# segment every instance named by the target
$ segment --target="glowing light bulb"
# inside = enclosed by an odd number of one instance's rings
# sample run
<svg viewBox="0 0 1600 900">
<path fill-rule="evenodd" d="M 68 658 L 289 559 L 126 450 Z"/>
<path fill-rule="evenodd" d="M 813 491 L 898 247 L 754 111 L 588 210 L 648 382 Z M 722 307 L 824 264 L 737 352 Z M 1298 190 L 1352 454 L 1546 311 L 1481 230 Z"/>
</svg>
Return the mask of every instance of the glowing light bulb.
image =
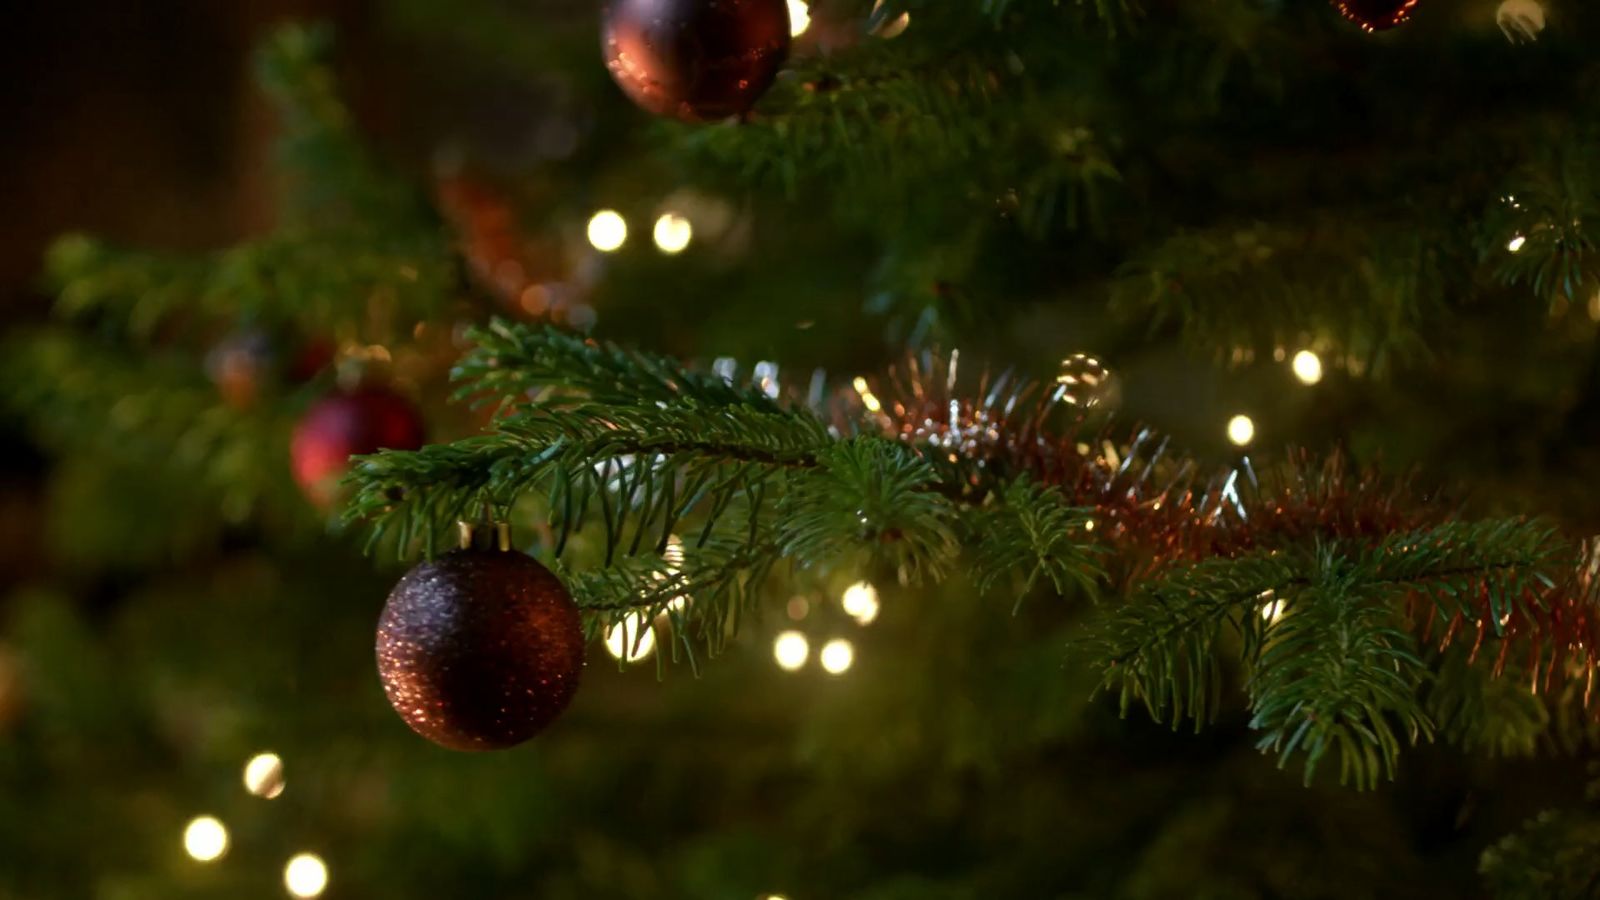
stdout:
<svg viewBox="0 0 1600 900">
<path fill-rule="evenodd" d="M 608 253 L 617 250 L 625 243 L 627 236 L 627 224 L 621 215 L 614 211 L 609 209 L 596 212 L 590 219 L 587 226 L 587 238 L 595 249 Z"/>
<path fill-rule="evenodd" d="M 1319 382 L 1324 374 L 1320 358 L 1316 353 L 1310 350 L 1300 350 L 1292 359 L 1291 366 L 1296 378 L 1305 385 L 1313 385 Z"/>
<path fill-rule="evenodd" d="M 779 634 L 773 643 L 773 656 L 780 668 L 791 672 L 796 671 L 803 667 L 809 656 L 809 643 L 805 636 L 798 631 L 790 630 Z"/>
<path fill-rule="evenodd" d="M 878 593 L 870 583 L 864 581 L 853 584 L 844 591 L 841 600 L 842 609 L 862 626 L 867 625 L 876 619 L 880 608 Z"/>
<path fill-rule="evenodd" d="M 864 377 L 857 376 L 853 381 L 853 387 L 861 398 L 863 404 L 870 412 L 877 413 L 882 410 L 882 405 L 870 389 L 868 383 Z"/>
<path fill-rule="evenodd" d="M 1517 253 L 1522 249 L 1526 242 L 1525 236 L 1519 234 L 1513 237 L 1507 244 L 1507 250 L 1512 253 Z"/>
<path fill-rule="evenodd" d="M 633 613 L 608 629 L 605 634 L 605 644 L 608 651 L 613 657 L 628 662 L 636 662 L 647 658 L 654 651 L 655 639 L 653 628 L 643 621 L 638 613 Z"/>
<path fill-rule="evenodd" d="M 1274 590 L 1269 589 L 1258 596 L 1263 602 L 1260 612 L 1263 619 L 1272 624 L 1281 620 L 1286 611 L 1286 600 L 1277 599 Z"/>
<path fill-rule="evenodd" d="M 808 29 L 810 22 L 809 10 L 807 4 L 801 0 L 787 0 L 790 23 L 791 37 L 798 37 Z"/>
<path fill-rule="evenodd" d="M 313 898 L 322 894 L 328 884 L 328 873 L 326 865 L 320 857 L 311 853 L 300 853 L 290 859 L 284 868 L 284 882 L 288 891 L 292 896 L 300 898 Z"/>
<path fill-rule="evenodd" d="M 1227 424 L 1227 434 L 1230 441 L 1239 446 L 1246 446 L 1253 440 L 1255 433 L 1255 427 L 1252 419 L 1248 416 L 1241 414 L 1231 418 Z"/>
<path fill-rule="evenodd" d="M 251 758 L 247 763 L 243 771 L 243 783 L 249 793 L 267 799 L 275 798 L 281 794 L 285 786 L 282 760 L 277 754 L 270 752 L 262 752 Z"/>
<path fill-rule="evenodd" d="M 688 219 L 674 213 L 669 212 L 662 215 L 656 220 L 653 230 L 653 239 L 658 249 L 665 254 L 674 255 L 684 250 L 691 241 L 693 229 Z"/>
<path fill-rule="evenodd" d="M 846 639 L 838 638 L 830 641 L 825 644 L 819 654 L 819 660 L 824 670 L 833 675 L 839 675 L 851 668 L 854 658 L 853 645 Z"/>
<path fill-rule="evenodd" d="M 191 858 L 203 862 L 213 861 L 224 855 L 228 846 L 228 833 L 222 822 L 213 816 L 204 815 L 195 818 L 189 822 L 184 831 L 183 840 L 185 850 Z"/>
</svg>

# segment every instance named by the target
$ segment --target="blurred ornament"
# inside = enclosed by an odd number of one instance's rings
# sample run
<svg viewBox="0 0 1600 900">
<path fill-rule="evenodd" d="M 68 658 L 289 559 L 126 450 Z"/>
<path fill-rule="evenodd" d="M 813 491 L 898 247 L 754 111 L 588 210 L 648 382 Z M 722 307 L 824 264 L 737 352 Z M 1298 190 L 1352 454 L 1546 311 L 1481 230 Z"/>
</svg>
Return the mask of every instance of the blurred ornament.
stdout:
<svg viewBox="0 0 1600 900">
<path fill-rule="evenodd" d="M 326 340 L 314 338 L 297 342 L 283 338 L 263 329 L 247 328 L 223 338 L 206 355 L 205 364 L 208 375 L 225 401 L 238 408 L 250 408 L 263 392 L 276 384 L 300 384 L 311 380 L 333 360 L 333 345 Z"/>
<path fill-rule="evenodd" d="M 1502 0 L 1496 11 L 1496 21 L 1508 40 L 1514 43 L 1536 40 L 1539 34 L 1545 27 L 1545 11 L 1539 0 Z"/>
<path fill-rule="evenodd" d="M 502 527 L 498 549 L 460 549 L 411 569 L 393 589 L 379 622 L 376 645 L 378 668 L 389 702 L 415 732 L 443 747 L 460 750 L 507 749 L 536 735 L 562 713 L 576 692 L 584 663 L 584 636 L 578 609 L 561 580 L 533 558 L 512 550 Z"/>
<path fill-rule="evenodd" d="M 293 475 L 307 497 L 320 508 L 331 507 L 338 497 L 338 481 L 347 470 L 350 456 L 374 453 L 381 449 L 415 450 L 424 443 L 424 426 L 419 413 L 410 401 L 383 387 L 369 386 L 327 396 L 312 406 L 295 427 L 291 442 L 291 460 Z"/>
<path fill-rule="evenodd" d="M 788 53 L 791 27 L 786 0 L 612 0 L 606 10 L 603 28 L 603 48 L 607 66 L 616 82 L 638 106 L 654 114 L 690 121 L 714 120 L 745 113 L 770 86 Z"/>
<path fill-rule="evenodd" d="M 1062 361 L 1056 380 L 1060 388 L 1060 398 L 1062 402 L 1082 409 L 1113 408 L 1120 404 L 1121 394 L 1120 382 L 1098 357 L 1076 352 Z"/>
<path fill-rule="evenodd" d="M 1395 27 L 1406 22 L 1420 0 L 1332 0 L 1333 4 L 1344 17 L 1370 33 Z"/>
<path fill-rule="evenodd" d="M 238 408 L 247 408 L 253 405 L 261 392 L 264 383 L 271 380 L 279 365 L 278 343 L 265 331 L 253 328 L 237 332 L 222 339 L 206 355 L 205 364 L 207 373 L 226 402 Z"/>
</svg>

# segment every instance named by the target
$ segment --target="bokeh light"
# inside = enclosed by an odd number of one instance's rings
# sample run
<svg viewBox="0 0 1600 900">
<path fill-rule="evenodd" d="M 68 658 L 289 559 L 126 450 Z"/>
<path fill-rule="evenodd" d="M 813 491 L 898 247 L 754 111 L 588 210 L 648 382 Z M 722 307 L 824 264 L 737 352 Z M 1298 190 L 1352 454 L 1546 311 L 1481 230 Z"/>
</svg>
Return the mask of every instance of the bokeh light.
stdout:
<svg viewBox="0 0 1600 900">
<path fill-rule="evenodd" d="M 1322 379 L 1323 373 L 1322 363 L 1319 356 L 1311 350 L 1300 350 L 1293 358 L 1291 366 L 1296 378 L 1304 384 L 1311 385 L 1318 383 Z"/>
<path fill-rule="evenodd" d="M 854 652 L 852 644 L 847 639 L 837 638 L 826 643 L 820 651 L 819 660 L 822 666 L 829 674 L 838 675 L 842 674 L 852 667 L 854 659 Z"/>
<path fill-rule="evenodd" d="M 808 5 L 800 0 L 787 0 L 788 11 L 789 15 L 791 36 L 798 37 L 808 29 L 810 22 Z"/>
<path fill-rule="evenodd" d="M 328 884 L 328 870 L 323 860 L 313 853 L 300 853 L 290 859 L 284 869 L 284 883 L 289 893 L 297 898 L 313 898 L 322 894 Z"/>
<path fill-rule="evenodd" d="M 876 619 L 880 608 L 878 592 L 870 583 L 863 581 L 851 585 L 844 592 L 841 598 L 841 604 L 845 613 L 849 615 L 860 625 L 867 625 Z"/>
<path fill-rule="evenodd" d="M 791 672 L 796 671 L 803 667 L 809 656 L 809 643 L 805 636 L 798 631 L 790 630 L 779 634 L 773 643 L 773 656 L 780 668 Z"/>
<path fill-rule="evenodd" d="M 275 798 L 281 794 L 285 786 L 282 758 L 271 752 L 262 752 L 254 756 L 247 762 L 243 771 L 243 783 L 249 793 L 267 799 Z"/>
<path fill-rule="evenodd" d="M 620 214 L 608 209 L 596 212 L 589 220 L 587 228 L 587 236 L 590 243 L 595 249 L 608 253 L 617 250 L 626 242 L 628 230 L 626 222 Z"/>
<path fill-rule="evenodd" d="M 637 662 L 650 656 L 654 649 L 655 643 L 654 630 L 636 613 L 632 613 L 608 629 L 605 634 L 605 646 L 612 657 L 627 662 Z"/>
<path fill-rule="evenodd" d="M 662 215 L 656 220 L 653 231 L 653 239 L 658 249 L 665 254 L 674 255 L 684 250 L 689 244 L 692 238 L 693 228 L 688 219 L 674 213 L 669 212 Z"/>
<path fill-rule="evenodd" d="M 1526 242 L 1525 236 L 1521 235 L 1516 235 L 1507 243 L 1507 250 L 1512 253 L 1517 253 L 1522 249 Z"/>
<path fill-rule="evenodd" d="M 1239 414 L 1231 418 L 1227 424 L 1227 435 L 1229 440 L 1236 445 L 1245 446 L 1251 443 L 1255 435 L 1255 426 L 1252 419 L 1248 415 Z"/>
<path fill-rule="evenodd" d="M 220 858 L 226 852 L 229 840 L 227 831 L 222 822 L 213 816 L 205 815 L 193 818 L 184 829 L 183 840 L 185 850 L 189 856 L 198 861 L 209 862 Z"/>
</svg>

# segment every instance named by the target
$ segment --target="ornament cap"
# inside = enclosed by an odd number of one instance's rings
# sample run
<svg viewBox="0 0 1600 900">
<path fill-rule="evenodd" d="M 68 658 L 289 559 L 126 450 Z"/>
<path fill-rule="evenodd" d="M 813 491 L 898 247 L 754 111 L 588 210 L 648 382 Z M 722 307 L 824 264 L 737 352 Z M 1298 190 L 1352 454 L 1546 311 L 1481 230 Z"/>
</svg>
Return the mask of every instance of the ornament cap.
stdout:
<svg viewBox="0 0 1600 900">
<path fill-rule="evenodd" d="M 476 548 L 508 552 L 512 549 L 510 525 L 505 522 L 492 522 L 486 514 L 483 523 L 476 523 L 465 520 L 458 520 L 457 524 L 459 549 L 467 550 Z"/>
</svg>

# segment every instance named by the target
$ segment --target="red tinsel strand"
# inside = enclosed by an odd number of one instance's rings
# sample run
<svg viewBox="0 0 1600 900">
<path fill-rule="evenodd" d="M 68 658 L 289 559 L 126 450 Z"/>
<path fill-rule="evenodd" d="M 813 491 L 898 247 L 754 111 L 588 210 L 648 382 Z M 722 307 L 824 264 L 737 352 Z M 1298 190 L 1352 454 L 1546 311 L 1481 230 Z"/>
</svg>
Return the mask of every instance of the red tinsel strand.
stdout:
<svg viewBox="0 0 1600 900">
<path fill-rule="evenodd" d="M 1373 546 L 1394 535 L 1451 521 L 1457 510 L 1414 490 L 1408 482 L 1354 469 L 1338 451 L 1318 461 L 1302 450 L 1291 454 L 1287 469 L 1262 481 L 1244 458 L 1239 466 L 1210 472 L 1191 458 L 1174 452 L 1149 429 L 1137 429 L 1129 440 L 1116 441 L 1106 427 L 1089 425 L 1081 414 L 1064 415 L 1064 390 L 1004 374 L 979 376 L 975 391 L 962 388 L 957 355 L 922 354 L 875 382 L 861 382 L 837 395 L 827 410 L 840 433 L 879 433 L 919 448 L 949 482 L 959 484 L 980 503 L 998 482 L 1022 474 L 1059 489 L 1071 504 L 1095 510 L 1096 535 L 1117 549 L 1118 580 L 1128 583 L 1152 576 L 1170 565 L 1300 544 L 1317 537 Z M 1495 629 L 1487 579 L 1473 593 L 1471 620 L 1477 626 L 1468 661 L 1476 661 L 1490 632 L 1499 644 L 1491 671 L 1503 675 L 1512 645 L 1526 639 L 1530 654 L 1526 669 L 1535 692 L 1582 673 L 1587 704 L 1593 681 L 1593 649 L 1600 646 L 1600 621 L 1595 617 L 1597 548 L 1585 543 L 1586 566 L 1553 587 L 1531 589 L 1515 599 Z M 1420 639 L 1428 642 L 1438 610 L 1433 600 L 1407 601 L 1406 610 Z M 1451 646 L 1468 617 L 1456 612 L 1436 646 L 1442 652 Z"/>
</svg>

